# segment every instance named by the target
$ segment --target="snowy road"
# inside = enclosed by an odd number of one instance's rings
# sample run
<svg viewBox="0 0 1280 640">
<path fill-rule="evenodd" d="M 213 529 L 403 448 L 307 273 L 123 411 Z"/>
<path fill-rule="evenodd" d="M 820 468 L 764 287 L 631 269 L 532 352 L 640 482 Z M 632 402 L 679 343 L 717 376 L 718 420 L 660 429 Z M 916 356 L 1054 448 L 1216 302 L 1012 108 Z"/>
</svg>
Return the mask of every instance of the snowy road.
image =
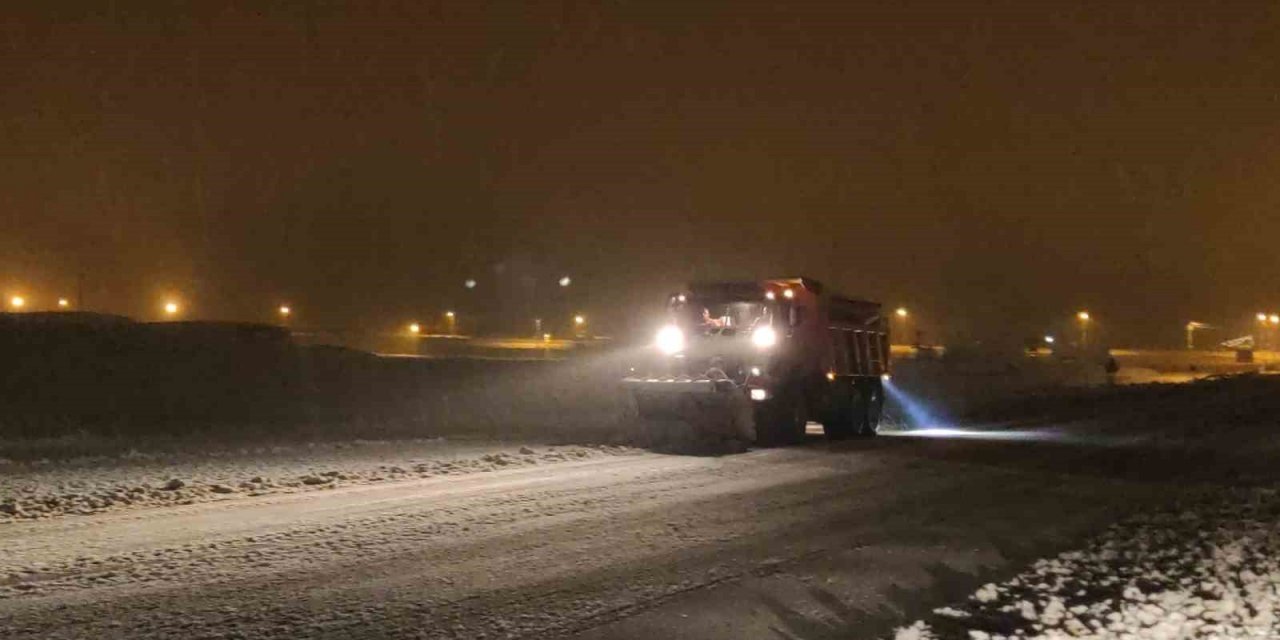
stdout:
<svg viewBox="0 0 1280 640">
<path fill-rule="evenodd" d="M 974 439 L 885 438 L 831 445 L 816 439 L 805 446 L 720 457 L 684 457 L 631 452 L 453 475 L 412 477 L 211 501 L 12 521 L 0 527 L 0 630 L 5 638 L 108 637 L 560 637 L 649 637 L 673 633 L 694 637 L 867 637 L 891 635 L 894 626 L 975 589 L 993 571 L 1005 570 L 1078 538 L 1141 506 L 1168 496 L 1173 487 L 1161 473 L 1110 473 L 1127 467 L 1115 456 L 1056 444 Z"/>
</svg>

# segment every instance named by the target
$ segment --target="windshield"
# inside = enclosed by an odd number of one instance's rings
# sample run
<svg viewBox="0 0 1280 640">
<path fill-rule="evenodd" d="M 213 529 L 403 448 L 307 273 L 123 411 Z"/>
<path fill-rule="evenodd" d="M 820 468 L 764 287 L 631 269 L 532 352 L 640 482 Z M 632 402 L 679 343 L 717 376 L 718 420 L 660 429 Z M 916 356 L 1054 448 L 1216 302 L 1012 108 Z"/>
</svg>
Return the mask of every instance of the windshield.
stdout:
<svg viewBox="0 0 1280 640">
<path fill-rule="evenodd" d="M 773 309 L 765 303 L 757 301 L 735 301 L 691 299 L 683 303 L 677 303 L 672 310 L 678 324 L 685 328 L 704 335 L 733 335 L 750 332 L 755 327 L 772 323 Z"/>
</svg>

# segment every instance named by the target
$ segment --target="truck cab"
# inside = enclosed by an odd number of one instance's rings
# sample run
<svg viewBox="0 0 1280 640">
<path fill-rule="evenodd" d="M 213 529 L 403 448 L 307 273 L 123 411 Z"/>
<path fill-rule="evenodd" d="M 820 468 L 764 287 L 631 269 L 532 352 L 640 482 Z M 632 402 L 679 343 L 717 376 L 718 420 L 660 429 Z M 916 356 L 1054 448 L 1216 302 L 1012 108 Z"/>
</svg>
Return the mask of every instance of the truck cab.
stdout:
<svg viewBox="0 0 1280 640">
<path fill-rule="evenodd" d="M 667 298 L 666 322 L 657 332 L 650 350 L 622 383 L 630 390 L 641 420 L 678 420 L 695 430 L 762 444 L 785 444 L 802 440 L 808 421 L 820 422 L 829 438 L 838 439 L 856 435 L 875 435 L 884 398 L 881 377 L 889 375 L 887 323 L 878 304 L 834 295 L 818 282 L 808 278 L 779 278 L 759 281 L 692 284 Z"/>
</svg>

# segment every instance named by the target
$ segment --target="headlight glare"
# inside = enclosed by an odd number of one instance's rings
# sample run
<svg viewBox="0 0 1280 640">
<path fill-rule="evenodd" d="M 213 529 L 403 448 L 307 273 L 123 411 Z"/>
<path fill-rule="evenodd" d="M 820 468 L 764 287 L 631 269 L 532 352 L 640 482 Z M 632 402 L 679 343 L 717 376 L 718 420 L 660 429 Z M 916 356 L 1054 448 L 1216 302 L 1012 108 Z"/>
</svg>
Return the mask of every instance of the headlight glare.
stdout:
<svg viewBox="0 0 1280 640">
<path fill-rule="evenodd" d="M 757 328 L 752 332 L 751 339 L 753 344 L 758 348 L 765 349 L 772 347 L 777 343 L 777 333 L 771 326 L 762 326 Z"/>
<path fill-rule="evenodd" d="M 672 355 L 684 350 L 685 340 L 684 335 L 680 328 L 673 325 L 668 325 L 661 328 L 658 332 L 655 340 L 655 344 L 660 351 L 667 355 Z"/>
</svg>

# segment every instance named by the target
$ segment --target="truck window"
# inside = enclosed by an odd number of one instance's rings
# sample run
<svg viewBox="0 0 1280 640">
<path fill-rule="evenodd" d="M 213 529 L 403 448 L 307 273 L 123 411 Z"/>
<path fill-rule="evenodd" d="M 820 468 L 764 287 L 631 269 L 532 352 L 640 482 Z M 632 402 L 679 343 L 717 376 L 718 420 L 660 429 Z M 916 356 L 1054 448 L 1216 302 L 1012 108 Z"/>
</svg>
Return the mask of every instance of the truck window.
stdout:
<svg viewBox="0 0 1280 640">
<path fill-rule="evenodd" d="M 799 326 L 804 320 L 804 308 L 792 304 L 789 308 L 789 318 L 790 326 L 793 327 Z"/>
</svg>

